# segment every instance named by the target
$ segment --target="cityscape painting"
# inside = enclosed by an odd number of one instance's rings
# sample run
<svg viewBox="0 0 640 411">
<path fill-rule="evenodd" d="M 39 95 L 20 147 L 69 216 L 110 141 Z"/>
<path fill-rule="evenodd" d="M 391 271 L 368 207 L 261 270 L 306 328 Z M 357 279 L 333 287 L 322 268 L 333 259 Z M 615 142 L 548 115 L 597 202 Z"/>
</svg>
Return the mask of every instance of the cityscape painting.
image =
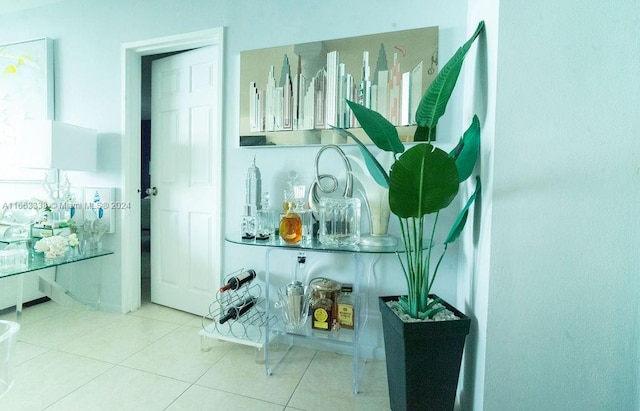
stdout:
<svg viewBox="0 0 640 411">
<path fill-rule="evenodd" d="M 401 130 L 403 140 L 411 141 L 415 127 L 415 111 L 422 96 L 438 71 L 438 27 L 425 28 L 253 50 L 241 52 L 240 95 L 240 146 L 269 145 L 290 145 L 348 143 L 332 127 L 347 128 L 357 134 L 359 127 L 345 100 L 354 101 L 379 112 Z"/>
</svg>

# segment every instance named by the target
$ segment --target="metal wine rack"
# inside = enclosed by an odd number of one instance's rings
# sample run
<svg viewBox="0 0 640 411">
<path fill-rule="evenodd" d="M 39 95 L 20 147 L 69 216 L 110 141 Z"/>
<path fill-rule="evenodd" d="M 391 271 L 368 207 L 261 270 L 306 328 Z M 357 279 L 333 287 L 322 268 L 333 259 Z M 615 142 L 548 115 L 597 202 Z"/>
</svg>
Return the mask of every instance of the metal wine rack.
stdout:
<svg viewBox="0 0 640 411">
<path fill-rule="evenodd" d="M 251 283 L 242 286 L 236 290 L 217 291 L 215 300 L 210 304 L 208 314 L 202 318 L 202 327 L 201 336 L 235 342 L 260 348 L 264 345 L 266 325 L 268 320 L 264 308 L 263 288 L 259 281 L 256 277 Z M 231 319 L 220 325 L 220 319 L 226 314 L 228 309 L 235 306 L 239 306 L 242 302 L 251 297 L 257 298 L 255 305 L 237 319 Z M 223 281 L 224 285 L 232 277 L 242 273 L 245 269 L 241 269 L 226 276 Z M 277 321 L 273 317 L 271 321 Z"/>
</svg>

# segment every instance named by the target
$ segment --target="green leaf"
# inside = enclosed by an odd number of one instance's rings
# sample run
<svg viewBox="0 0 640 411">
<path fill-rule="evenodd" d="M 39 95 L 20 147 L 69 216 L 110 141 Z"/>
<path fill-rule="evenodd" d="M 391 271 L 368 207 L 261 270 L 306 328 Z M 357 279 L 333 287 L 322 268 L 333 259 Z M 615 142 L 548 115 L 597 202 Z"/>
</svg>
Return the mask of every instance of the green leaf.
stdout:
<svg viewBox="0 0 640 411">
<path fill-rule="evenodd" d="M 435 130 L 430 130 L 429 128 L 417 126 L 414 135 L 414 142 L 428 141 L 427 142 L 435 141 Z"/>
<path fill-rule="evenodd" d="M 408 299 L 406 296 L 401 296 L 398 301 L 398 307 L 405 313 L 409 313 L 410 311 L 410 309 Z"/>
<path fill-rule="evenodd" d="M 435 128 L 439 119 L 444 113 L 448 102 L 451 96 L 458 78 L 465 57 L 468 51 L 475 40 L 484 29 L 484 21 L 481 21 L 471 38 L 461 47 L 457 51 L 454 55 L 445 65 L 428 88 L 420 103 L 416 112 L 416 121 L 419 126 L 431 129 Z"/>
<path fill-rule="evenodd" d="M 447 308 L 443 306 L 437 306 L 439 307 L 427 309 L 421 316 L 421 319 L 432 318 L 438 313 L 443 311 Z"/>
<path fill-rule="evenodd" d="M 427 306 L 428 309 L 433 307 L 435 305 L 442 302 L 442 298 L 438 297 L 435 297 L 437 298 L 432 299 Z"/>
<path fill-rule="evenodd" d="M 342 128 L 333 127 L 333 129 L 342 135 L 348 137 L 350 137 L 358 144 L 368 170 L 371 175 L 376 182 L 378 184 L 384 188 L 389 188 L 389 176 L 386 171 L 369 150 L 357 137 L 347 130 Z"/>
<path fill-rule="evenodd" d="M 390 151 L 397 154 L 404 152 L 404 146 L 399 138 L 396 127 L 379 113 L 352 101 L 346 100 L 350 108 L 365 132 L 371 139 L 377 147 L 385 151 Z"/>
<path fill-rule="evenodd" d="M 476 178 L 476 187 L 474 192 L 468 200 L 465 206 L 461 211 L 457 217 L 445 241 L 445 244 L 449 244 L 453 242 L 458 238 L 462 231 L 466 223 L 468 215 L 468 211 L 470 207 L 473 203 L 476 197 L 479 193 L 481 189 L 481 181 L 478 175 Z"/>
<path fill-rule="evenodd" d="M 442 209 L 449 205 L 457 193 L 459 187 L 458 174 L 454 159 L 449 156 L 445 151 L 426 143 L 414 146 L 401 155 L 393 166 L 390 175 L 389 190 L 390 207 L 392 212 L 401 218 L 419 218 L 425 215 Z"/>
<path fill-rule="evenodd" d="M 472 173 L 476 163 L 480 149 L 480 124 L 478 118 L 474 115 L 471 126 L 466 130 L 458 145 L 448 154 L 455 159 L 460 181 L 461 182 L 465 181 Z"/>
</svg>

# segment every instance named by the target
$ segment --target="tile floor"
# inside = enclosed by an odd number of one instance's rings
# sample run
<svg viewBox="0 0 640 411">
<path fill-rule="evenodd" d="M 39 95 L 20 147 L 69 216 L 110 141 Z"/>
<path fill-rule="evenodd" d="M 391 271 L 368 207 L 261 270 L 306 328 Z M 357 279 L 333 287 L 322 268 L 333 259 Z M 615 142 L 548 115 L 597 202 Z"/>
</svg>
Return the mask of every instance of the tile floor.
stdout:
<svg viewBox="0 0 640 411">
<path fill-rule="evenodd" d="M 255 348 L 211 339 L 211 351 L 201 351 L 199 331 L 201 324 L 200 317 L 146 302 L 138 311 L 125 315 L 84 309 L 63 307 L 51 301 L 25 308 L 15 353 L 14 386 L 0 401 L 0 410 L 258 410 L 369 410 L 389 410 L 385 363 L 380 361 L 369 362 L 365 366 L 361 391 L 357 396 L 351 394 L 351 356 L 295 346 L 273 376 L 266 377 L 263 365 L 256 362 Z M 7 314 L 5 319 L 15 319 L 15 314 Z"/>
</svg>

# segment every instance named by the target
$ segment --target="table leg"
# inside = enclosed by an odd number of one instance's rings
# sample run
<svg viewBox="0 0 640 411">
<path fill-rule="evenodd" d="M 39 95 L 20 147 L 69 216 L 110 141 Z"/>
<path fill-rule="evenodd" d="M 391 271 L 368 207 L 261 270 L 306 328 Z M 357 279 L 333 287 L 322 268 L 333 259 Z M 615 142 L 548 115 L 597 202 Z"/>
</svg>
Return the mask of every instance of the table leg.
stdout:
<svg viewBox="0 0 640 411">
<path fill-rule="evenodd" d="M 16 319 L 18 323 L 21 323 L 22 318 L 23 304 L 23 298 L 24 280 L 22 275 L 18 275 L 16 278 L 17 300 L 16 309 Z"/>
<path fill-rule="evenodd" d="M 95 305 L 86 302 L 68 290 L 57 283 L 57 267 L 56 265 L 53 281 L 39 274 L 39 291 L 44 294 L 52 300 L 61 305 L 67 307 L 85 308 L 92 309 L 98 309 L 97 304 Z"/>
</svg>

